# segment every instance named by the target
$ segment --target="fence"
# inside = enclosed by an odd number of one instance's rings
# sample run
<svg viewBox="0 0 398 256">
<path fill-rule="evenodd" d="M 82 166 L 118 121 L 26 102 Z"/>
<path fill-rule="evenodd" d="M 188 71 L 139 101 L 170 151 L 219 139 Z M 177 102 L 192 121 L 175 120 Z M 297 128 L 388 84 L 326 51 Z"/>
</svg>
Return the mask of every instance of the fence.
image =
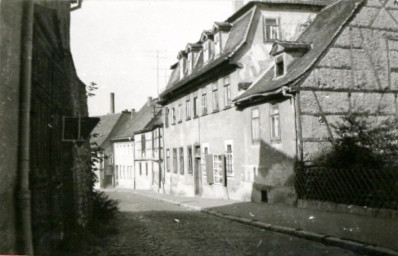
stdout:
<svg viewBox="0 0 398 256">
<path fill-rule="evenodd" d="M 298 195 L 298 199 L 323 201 L 376 208 L 394 209 L 398 209 L 398 170 L 387 170 L 345 169 L 315 168 L 305 168 L 297 170 L 296 181 L 295 187 Z"/>
</svg>

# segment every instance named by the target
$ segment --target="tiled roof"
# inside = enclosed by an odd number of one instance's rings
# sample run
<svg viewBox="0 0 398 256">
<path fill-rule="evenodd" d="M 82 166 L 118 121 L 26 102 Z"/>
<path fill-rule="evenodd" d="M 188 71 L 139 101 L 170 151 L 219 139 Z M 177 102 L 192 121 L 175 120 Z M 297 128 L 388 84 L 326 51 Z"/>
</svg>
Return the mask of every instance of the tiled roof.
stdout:
<svg viewBox="0 0 398 256">
<path fill-rule="evenodd" d="M 153 107 L 157 106 L 156 101 L 157 100 L 153 100 L 152 104 L 145 103 L 143 107 L 138 111 L 134 117 L 128 120 L 127 120 L 121 124 L 120 128 L 111 138 L 111 140 L 122 140 L 127 139 L 134 136 L 135 133 L 139 131 L 144 129 L 151 121 L 154 117 L 154 115 L 160 111 L 160 107 L 159 106 L 155 108 Z"/>
<path fill-rule="evenodd" d="M 118 114 L 111 114 L 97 117 L 101 119 L 100 120 L 98 124 L 93 130 L 91 133 L 91 137 L 90 142 L 92 143 L 96 143 L 100 147 L 103 143 L 106 140 L 113 129 L 115 125 L 118 121 L 121 115 L 121 113 L 116 113 Z"/>
<path fill-rule="evenodd" d="M 200 75 L 218 65 L 225 62 L 228 58 L 228 56 L 238 49 L 241 44 L 247 39 L 247 32 L 250 26 L 254 9 L 246 14 L 240 19 L 233 24 L 229 34 L 228 39 L 224 47 L 222 54 L 208 63 L 204 65 L 203 62 L 203 55 L 201 51 L 199 58 L 195 67 L 191 74 L 188 75 L 181 79 L 180 78 L 180 65 L 178 65 L 173 71 L 170 78 L 165 90 L 160 94 L 161 98 L 163 98 L 175 90 L 178 89 L 190 81 L 191 81 Z"/>
<path fill-rule="evenodd" d="M 302 56 L 297 58 L 288 66 L 286 75 L 278 79 L 274 79 L 274 70 L 271 68 L 250 87 L 246 92 L 245 92 L 233 100 L 240 103 L 256 96 L 262 96 L 262 94 L 270 92 L 299 81 L 307 71 L 314 67 L 315 63 L 320 60 L 324 53 L 330 46 L 333 41 L 352 16 L 353 16 L 363 0 L 341 0 L 323 9 L 316 17 L 310 25 L 297 40 L 299 42 L 312 44 L 312 48 Z"/>
<path fill-rule="evenodd" d="M 155 128 L 163 126 L 162 113 L 163 112 L 159 111 L 158 112 L 155 117 L 153 117 L 151 121 L 146 125 L 144 129 L 141 130 L 136 132 L 136 134 L 150 131 L 154 130 Z"/>
</svg>

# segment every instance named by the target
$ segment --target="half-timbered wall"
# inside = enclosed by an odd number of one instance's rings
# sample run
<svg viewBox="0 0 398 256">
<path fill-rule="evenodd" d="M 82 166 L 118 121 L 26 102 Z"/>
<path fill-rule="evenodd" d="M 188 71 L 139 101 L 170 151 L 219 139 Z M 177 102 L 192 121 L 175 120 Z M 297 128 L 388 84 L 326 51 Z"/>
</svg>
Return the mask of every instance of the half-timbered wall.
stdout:
<svg viewBox="0 0 398 256">
<path fill-rule="evenodd" d="M 314 160 L 318 154 L 331 146 L 330 142 L 334 137 L 331 125 L 341 119 L 341 115 L 350 111 L 358 111 L 362 109 L 369 112 L 374 120 L 386 115 L 397 114 L 398 73 L 398 5 L 394 4 L 394 0 L 383 1 L 375 0 L 368 0 L 343 30 L 326 54 L 311 72 L 304 82 L 300 85 L 299 101 L 298 108 L 301 120 L 300 144 L 301 156 L 306 163 Z"/>
</svg>

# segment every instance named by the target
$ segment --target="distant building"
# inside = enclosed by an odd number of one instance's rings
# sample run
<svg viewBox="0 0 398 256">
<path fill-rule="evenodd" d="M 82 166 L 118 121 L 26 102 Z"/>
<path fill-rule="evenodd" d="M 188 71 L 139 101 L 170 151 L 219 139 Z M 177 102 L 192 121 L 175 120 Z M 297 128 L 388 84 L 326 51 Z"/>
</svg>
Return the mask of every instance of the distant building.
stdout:
<svg viewBox="0 0 398 256">
<path fill-rule="evenodd" d="M 135 148 L 135 158 L 134 158 L 136 174 L 135 189 L 152 189 L 159 192 L 163 187 L 164 180 L 163 165 L 163 129 L 162 114 L 160 110 L 147 125 L 145 128 L 136 132 L 134 136 Z"/>
<path fill-rule="evenodd" d="M 90 141 L 93 149 L 96 153 L 99 161 L 96 166 L 98 170 L 96 171 L 98 179 L 96 186 L 98 188 L 105 188 L 109 186 L 114 186 L 114 181 L 113 179 L 114 175 L 115 155 L 113 145 L 111 141 L 112 136 L 118 132 L 122 125 L 133 117 L 135 113 L 127 111 L 122 111 L 124 112 L 114 114 L 110 114 L 102 116 L 97 117 L 101 119 L 99 123 L 92 132 Z M 117 159 L 118 162 L 122 160 Z"/>
<path fill-rule="evenodd" d="M 135 153 L 138 149 L 142 147 L 141 143 L 148 145 L 148 149 L 152 150 L 152 138 L 147 137 L 142 143 L 141 139 L 137 143 L 135 135 L 136 133 L 144 131 L 146 127 L 151 124 L 153 119 L 157 116 L 161 109 L 157 104 L 157 99 L 152 99 L 150 96 L 145 104 L 131 119 L 127 120 L 121 124 L 119 129 L 111 136 L 111 140 L 115 159 L 113 178 L 115 187 L 137 189 L 149 189 L 152 187 L 144 184 L 152 184 L 152 166 L 147 163 L 141 166 L 136 164 L 137 157 L 142 160 L 142 155 L 137 156 Z M 145 174 L 146 178 L 142 178 L 143 173 Z M 148 140 L 148 144 L 144 143 Z M 146 153 L 147 148 L 145 148 Z"/>
<path fill-rule="evenodd" d="M 291 203 L 294 199 L 294 187 L 293 180 L 286 179 L 293 170 L 295 163 L 295 134 L 293 130 L 281 135 L 280 127 L 294 127 L 294 115 L 291 104 L 287 102 L 270 106 L 265 104 L 237 110 L 234 105 L 233 99 L 244 93 L 264 73 L 273 68 L 275 57 L 269 54 L 276 40 L 294 41 L 316 16 L 330 1 L 310 1 L 265 1 L 248 3 L 223 22 L 215 22 L 213 28 L 204 31 L 197 42 L 188 44 L 178 55 L 178 62 L 172 66 L 172 73 L 166 89 L 161 93 L 161 102 L 164 107 L 164 125 L 166 173 L 165 178 L 165 192 L 190 196 L 199 195 L 206 197 L 228 198 L 232 199 Z M 282 120 L 278 115 L 285 115 Z"/>
</svg>

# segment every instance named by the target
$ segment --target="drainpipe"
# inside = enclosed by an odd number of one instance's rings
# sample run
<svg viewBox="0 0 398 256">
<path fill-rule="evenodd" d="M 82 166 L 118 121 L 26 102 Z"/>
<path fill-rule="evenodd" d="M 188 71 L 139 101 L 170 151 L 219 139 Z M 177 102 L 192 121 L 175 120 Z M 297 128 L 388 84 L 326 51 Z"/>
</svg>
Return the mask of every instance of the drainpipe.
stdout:
<svg viewBox="0 0 398 256">
<path fill-rule="evenodd" d="M 21 220 L 23 236 L 23 253 L 29 255 L 33 255 L 32 231 L 31 222 L 31 194 L 29 188 L 30 156 L 30 123 L 31 101 L 31 86 L 33 34 L 34 11 L 33 0 L 27 0 L 23 2 L 23 17 L 21 29 L 22 30 L 21 51 L 21 83 L 20 94 L 21 100 L 19 126 L 19 170 L 19 190 L 17 195 L 19 204 L 19 208 L 21 212 Z"/>
</svg>

